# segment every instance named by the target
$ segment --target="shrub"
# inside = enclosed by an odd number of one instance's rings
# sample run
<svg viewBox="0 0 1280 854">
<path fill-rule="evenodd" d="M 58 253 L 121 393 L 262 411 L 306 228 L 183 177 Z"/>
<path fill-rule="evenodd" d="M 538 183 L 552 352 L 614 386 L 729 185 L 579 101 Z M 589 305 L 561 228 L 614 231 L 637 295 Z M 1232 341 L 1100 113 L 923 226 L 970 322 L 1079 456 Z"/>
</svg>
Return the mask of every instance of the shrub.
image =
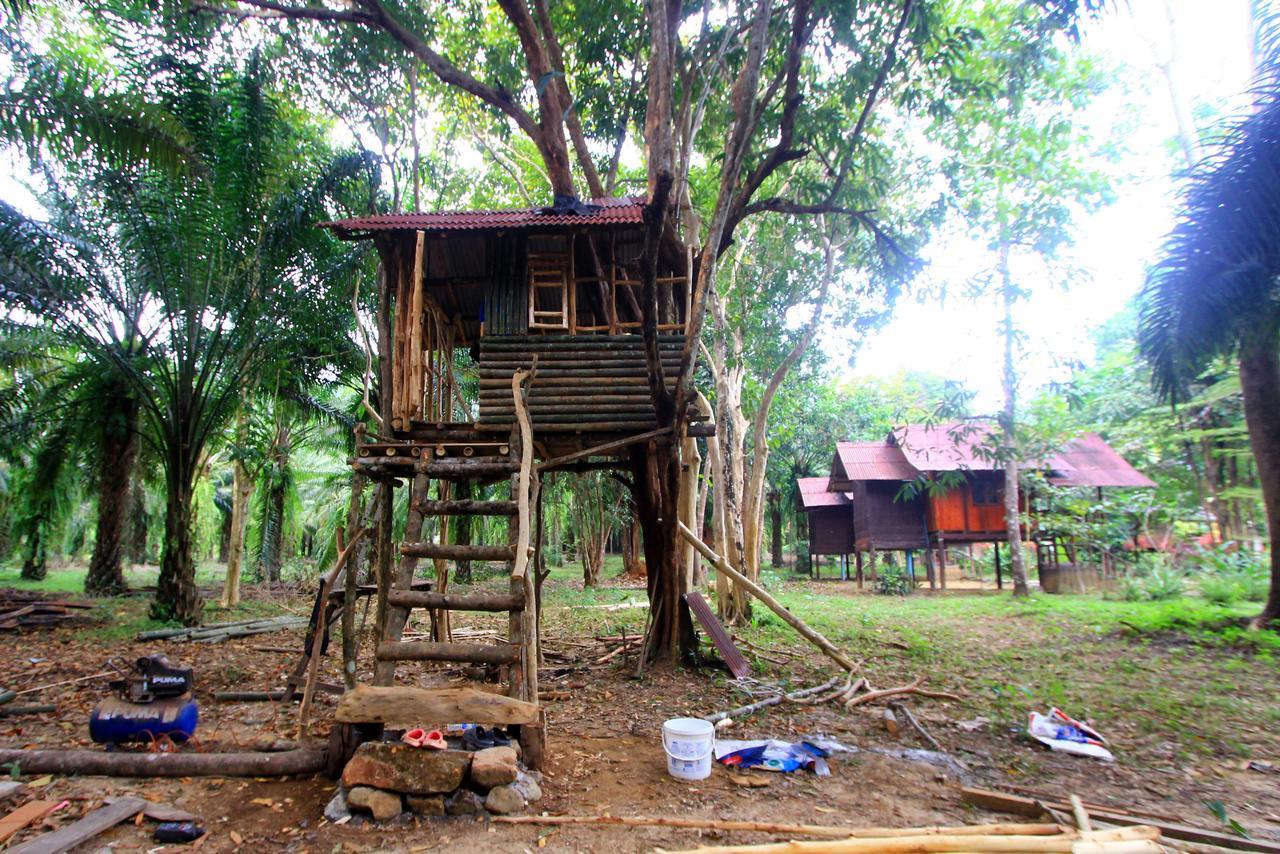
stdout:
<svg viewBox="0 0 1280 854">
<path fill-rule="evenodd" d="M 886 561 L 879 569 L 874 589 L 877 594 L 905 596 L 911 593 L 914 589 L 915 584 L 908 570 L 903 566 L 891 564 Z"/>
<path fill-rule="evenodd" d="M 1227 605 L 1242 601 L 1261 601 L 1266 598 L 1269 584 L 1269 568 L 1262 560 L 1263 556 L 1226 546 L 1219 546 L 1212 549 L 1202 549 L 1192 557 L 1191 563 L 1197 570 L 1196 582 L 1200 594 L 1208 600 L 1217 604 Z"/>
</svg>

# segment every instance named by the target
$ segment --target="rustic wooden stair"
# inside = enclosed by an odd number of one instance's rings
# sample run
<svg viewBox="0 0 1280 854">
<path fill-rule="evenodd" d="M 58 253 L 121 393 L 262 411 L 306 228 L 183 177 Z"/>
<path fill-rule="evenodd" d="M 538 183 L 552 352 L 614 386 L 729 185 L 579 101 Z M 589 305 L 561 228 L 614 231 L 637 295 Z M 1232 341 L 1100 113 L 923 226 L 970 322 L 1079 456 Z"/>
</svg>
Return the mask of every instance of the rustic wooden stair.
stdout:
<svg viewBox="0 0 1280 854">
<path fill-rule="evenodd" d="M 531 494 L 537 487 L 532 451 L 532 429 L 525 406 L 523 384 L 529 371 L 516 371 L 510 380 L 516 421 L 505 456 L 424 458 L 417 461 L 410 525 L 399 551 L 404 559 L 386 599 L 388 617 L 382 640 L 376 649 L 378 691 L 401 708 L 421 707 L 420 724 L 438 724 L 458 721 L 435 719 L 442 701 L 432 699 L 435 691 L 457 690 L 412 688 L 392 685 L 397 661 L 436 661 L 485 665 L 506 668 L 508 699 L 537 710 L 537 632 L 533 580 L 527 569 L 531 531 Z M 409 613 L 414 608 L 430 610 L 434 615 L 455 611 L 508 613 L 508 642 L 492 644 L 454 643 L 439 637 L 431 641 L 404 641 L 400 638 Z M 445 590 L 418 591 L 411 589 L 412 571 L 417 559 L 506 561 L 511 567 L 507 593 L 455 593 Z M 462 515 L 485 516 L 508 519 L 508 545 L 493 545 L 417 542 L 425 518 Z M 509 478 L 512 498 L 507 500 L 451 500 L 446 493 L 434 500 L 427 498 L 428 481 L 473 482 Z M 539 710 L 533 722 L 522 718 L 520 736 L 526 763 L 535 768 L 542 762 L 545 723 Z M 379 723 L 366 712 L 347 710 L 346 716 L 364 714 L 369 720 L 351 723 Z M 505 722 L 484 720 L 474 715 L 457 719 L 484 724 Z"/>
</svg>

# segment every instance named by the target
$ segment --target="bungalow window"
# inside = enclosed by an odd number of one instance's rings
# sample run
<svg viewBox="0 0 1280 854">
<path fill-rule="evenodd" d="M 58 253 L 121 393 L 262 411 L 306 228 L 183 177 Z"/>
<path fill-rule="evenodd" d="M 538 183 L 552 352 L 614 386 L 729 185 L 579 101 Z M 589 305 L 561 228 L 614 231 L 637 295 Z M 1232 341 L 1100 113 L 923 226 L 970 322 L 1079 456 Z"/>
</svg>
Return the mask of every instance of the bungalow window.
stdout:
<svg viewBox="0 0 1280 854">
<path fill-rule="evenodd" d="M 993 479 L 977 478 L 971 482 L 972 501 L 976 505 L 998 505 L 1002 503 L 1002 490 L 998 481 Z"/>
</svg>

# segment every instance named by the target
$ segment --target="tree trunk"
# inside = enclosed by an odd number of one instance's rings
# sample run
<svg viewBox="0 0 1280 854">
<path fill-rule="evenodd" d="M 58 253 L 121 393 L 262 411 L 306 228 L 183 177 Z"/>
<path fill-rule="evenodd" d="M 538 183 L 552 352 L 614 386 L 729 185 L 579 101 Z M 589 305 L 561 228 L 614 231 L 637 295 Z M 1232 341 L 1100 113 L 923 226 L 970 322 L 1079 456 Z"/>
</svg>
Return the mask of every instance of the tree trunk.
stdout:
<svg viewBox="0 0 1280 854">
<path fill-rule="evenodd" d="M 234 607 L 240 602 L 240 585 L 243 571 L 246 522 L 250 499 L 255 487 L 253 475 L 238 458 L 233 464 L 231 529 L 229 537 L 225 581 L 220 604 L 224 607 Z"/>
<path fill-rule="evenodd" d="M 682 598 L 687 591 L 685 570 L 678 562 L 679 551 L 677 547 L 678 495 L 680 480 L 680 463 L 675 445 L 669 438 L 656 442 L 644 452 L 635 455 L 633 469 L 634 494 L 641 524 L 644 550 L 648 573 L 647 586 L 651 612 L 651 622 L 648 655 L 657 662 L 674 662 L 683 657 L 691 657 L 696 650 L 696 638 L 690 613 Z"/>
<path fill-rule="evenodd" d="M 470 545 L 472 541 L 472 532 L 473 516 L 463 514 L 453 519 L 454 543 L 460 545 Z M 461 559 L 456 561 L 454 577 L 457 582 L 468 584 L 472 582 L 472 561 Z M 456 496 L 459 500 L 470 500 L 472 496 L 472 485 L 470 481 L 463 480 L 456 483 L 454 488 Z"/>
<path fill-rule="evenodd" d="M 1280 366 L 1274 346 L 1263 345 L 1246 351 L 1240 357 L 1240 375 L 1246 423 L 1262 492 L 1268 530 L 1272 541 L 1271 558 L 1271 580 L 1268 598 L 1262 612 L 1250 623 L 1253 628 L 1261 628 L 1280 618 L 1280 549 L 1276 549 L 1275 540 L 1280 528 Z"/>
<path fill-rule="evenodd" d="M 102 440 L 99 450 L 99 488 L 95 547 L 85 580 L 85 592 L 91 595 L 112 596 L 122 594 L 127 586 L 123 575 L 124 535 L 129 509 L 130 484 L 139 443 L 137 430 L 138 405 L 131 397 L 123 396 L 109 401 L 114 411 L 106 413 Z"/>
<path fill-rule="evenodd" d="M 1010 567 L 1013 580 L 1013 595 L 1023 597 L 1029 595 L 1025 558 L 1022 547 L 1019 505 L 1019 467 L 1015 431 L 1016 423 L 1017 377 L 1014 359 L 1015 330 L 1013 323 L 1013 306 L 1016 295 L 1009 267 L 1009 248 L 1006 244 L 1001 246 L 999 263 L 1002 282 L 1004 353 L 1003 378 L 1004 406 L 1000 421 L 1005 480 L 1004 489 L 1004 504 L 1007 539 L 1010 551 Z"/>
<path fill-rule="evenodd" d="M 165 621 L 176 620 L 185 625 L 199 625 L 202 615 L 202 605 L 195 577 L 195 566 L 193 554 L 194 475 L 183 462 L 171 463 L 166 506 L 165 537 L 156 594 L 151 610 L 151 618 Z"/>
<path fill-rule="evenodd" d="M 130 526 L 128 546 L 129 560 L 132 564 L 145 564 L 148 559 L 147 549 L 148 531 L 148 521 L 146 503 L 146 495 L 140 475 L 135 473 L 129 502 Z"/>
<path fill-rule="evenodd" d="M 28 536 L 26 546 L 26 555 L 21 572 L 21 577 L 26 580 L 43 580 L 47 575 L 47 557 L 46 534 L 47 520 L 42 518 L 35 521 Z"/>
<path fill-rule="evenodd" d="M 771 526 L 771 565 L 775 568 L 783 567 L 783 533 L 782 529 L 783 521 L 780 504 L 780 495 L 776 491 L 769 493 L 769 507 Z"/>
</svg>

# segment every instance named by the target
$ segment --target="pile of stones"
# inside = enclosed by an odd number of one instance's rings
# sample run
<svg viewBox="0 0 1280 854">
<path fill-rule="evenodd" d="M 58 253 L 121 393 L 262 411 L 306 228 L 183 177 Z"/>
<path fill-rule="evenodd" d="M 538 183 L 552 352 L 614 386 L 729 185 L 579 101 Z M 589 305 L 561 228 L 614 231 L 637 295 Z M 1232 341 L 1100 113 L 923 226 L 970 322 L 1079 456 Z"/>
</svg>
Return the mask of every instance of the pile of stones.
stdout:
<svg viewBox="0 0 1280 854">
<path fill-rule="evenodd" d="M 399 742 L 366 742 L 358 748 L 343 770 L 341 787 L 326 811 L 326 816 L 334 820 L 349 812 L 367 812 L 378 822 L 393 821 L 406 812 L 425 817 L 484 813 L 507 814 L 516 813 L 541 797 L 538 773 L 523 770 L 515 746 L 501 746 L 471 751 L 416 748 Z"/>
</svg>

